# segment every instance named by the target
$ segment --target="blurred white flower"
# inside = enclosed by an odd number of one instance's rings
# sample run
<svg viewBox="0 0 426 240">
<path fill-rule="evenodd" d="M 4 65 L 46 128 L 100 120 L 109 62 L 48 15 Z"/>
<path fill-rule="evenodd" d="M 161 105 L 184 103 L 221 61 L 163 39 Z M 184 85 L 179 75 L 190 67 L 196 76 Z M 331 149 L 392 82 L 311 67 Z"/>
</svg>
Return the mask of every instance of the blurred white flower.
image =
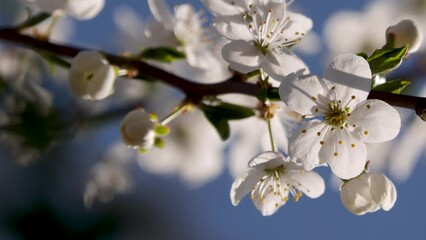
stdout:
<svg viewBox="0 0 426 240">
<path fill-rule="evenodd" d="M 95 200 L 97 199 L 104 203 L 113 199 L 114 195 L 127 192 L 131 186 L 131 178 L 128 172 L 128 166 L 135 157 L 132 151 L 123 146 L 121 142 L 117 142 L 104 154 L 103 159 L 92 168 L 90 180 L 87 183 L 83 199 L 86 207 L 90 208 Z"/>
<path fill-rule="evenodd" d="M 147 154 L 139 155 L 138 162 L 142 169 L 155 174 L 170 175 L 177 175 L 189 188 L 197 188 L 211 181 L 218 176 L 219 176 L 223 169 L 223 154 L 224 146 L 218 134 L 200 111 L 194 109 L 194 112 L 182 115 L 170 123 L 170 134 L 163 138 L 166 146 L 163 149 L 153 148 Z"/>
<path fill-rule="evenodd" d="M 113 87 L 116 77 L 117 77 L 114 69 L 100 53 L 92 51 L 82 51 L 75 56 L 72 61 L 69 73 L 69 84 L 72 94 L 77 97 L 93 100 L 101 100 L 107 97 L 113 93 Z"/>
<path fill-rule="evenodd" d="M 136 109 L 127 114 L 124 118 L 121 123 L 120 129 L 121 133 L 121 138 L 124 144 L 135 149 L 147 150 L 151 148 L 154 144 L 155 140 L 155 132 L 156 122 L 153 121 L 151 115 L 142 109 Z"/>
<path fill-rule="evenodd" d="M 215 16 L 229 16 L 241 14 L 246 10 L 246 4 L 245 0 L 236 0 L 232 1 L 222 0 L 201 0 L 210 12 Z"/>
<path fill-rule="evenodd" d="M 401 124 L 400 116 L 395 109 L 385 102 L 378 100 L 366 100 L 371 88 L 371 71 L 367 62 L 364 58 L 351 54 L 341 55 L 334 59 L 324 74 L 324 80 L 312 75 L 302 76 L 290 75 L 283 81 L 279 89 L 281 99 L 293 110 L 307 117 L 322 117 L 322 120 L 315 119 L 309 122 L 293 135 L 290 142 L 289 149 L 290 157 L 301 161 L 306 169 L 310 170 L 319 165 L 327 162 L 334 174 L 341 178 L 346 179 L 352 178 L 360 174 L 364 168 L 367 155 L 367 150 L 364 142 L 382 142 L 394 139 L 399 132 Z"/>
<path fill-rule="evenodd" d="M 175 48 L 183 52 L 186 56 L 185 61 L 178 61 L 171 64 L 159 64 L 153 63 L 180 76 L 185 77 L 195 81 L 207 81 L 212 82 L 225 80 L 231 75 L 222 59 L 217 56 L 214 52 L 216 46 L 207 34 L 202 24 L 201 14 L 196 12 L 190 4 L 183 4 L 175 7 L 174 15 L 169 11 L 168 7 L 163 0 L 148 0 L 149 7 L 156 21 L 149 23 L 145 26 L 145 38 L 142 43 L 143 47 L 163 47 L 165 46 Z M 192 67 L 198 76 L 193 76 L 191 69 Z M 189 71 L 190 74 L 184 73 Z M 180 69 L 188 69 L 183 71 Z M 188 66 L 182 63 L 185 62 Z"/>
<path fill-rule="evenodd" d="M 419 49 L 423 39 L 423 34 L 413 21 L 405 19 L 395 25 L 391 26 L 386 30 L 387 42 L 391 48 L 395 48 L 402 47 L 408 44 L 408 53 L 412 53 L 417 51 Z"/>
<path fill-rule="evenodd" d="M 103 9 L 105 2 L 104 0 L 24 0 L 24 4 L 25 3 L 30 6 L 33 6 L 44 12 L 56 14 L 60 14 L 60 15 L 64 14 L 80 20 L 85 20 L 93 18 Z"/>
<path fill-rule="evenodd" d="M 304 194 L 311 198 L 317 198 L 323 194 L 325 189 L 325 185 L 323 180 L 319 174 L 309 171 L 304 171 L 303 166 L 297 163 L 292 162 L 287 158 L 275 152 L 263 152 L 252 159 L 248 164 L 250 168 L 247 173 L 235 180 L 231 188 L 230 197 L 233 205 L 236 207 L 244 196 L 251 192 L 251 198 L 257 209 L 261 212 L 263 216 L 268 216 L 273 214 L 283 205 L 288 201 L 288 196 L 291 192 L 296 202 Z"/>
<path fill-rule="evenodd" d="M 340 194 L 342 203 L 347 209 L 349 211 L 357 215 L 365 215 L 363 214 L 374 212 L 382 208 L 383 210 L 388 211 L 394 206 L 397 198 L 397 193 L 394 185 L 383 173 L 363 173 L 359 176 L 349 180 L 342 185 Z"/>
</svg>

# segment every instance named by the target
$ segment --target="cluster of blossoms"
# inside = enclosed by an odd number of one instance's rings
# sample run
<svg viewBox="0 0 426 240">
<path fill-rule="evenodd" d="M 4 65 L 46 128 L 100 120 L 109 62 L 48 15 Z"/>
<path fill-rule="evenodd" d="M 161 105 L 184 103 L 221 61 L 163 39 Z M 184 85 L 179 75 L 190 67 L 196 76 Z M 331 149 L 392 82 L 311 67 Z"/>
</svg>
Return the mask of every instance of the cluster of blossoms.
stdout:
<svg viewBox="0 0 426 240">
<path fill-rule="evenodd" d="M 396 201 L 395 185 L 382 173 L 369 173 L 366 143 L 375 143 L 389 141 L 398 135 L 401 125 L 400 116 L 394 108 L 381 100 L 367 99 L 373 85 L 373 79 L 379 74 L 373 73 L 367 58 L 352 54 L 342 54 L 333 59 L 322 77 L 312 75 L 303 61 L 292 52 L 291 48 L 300 42 L 313 25 L 312 20 L 305 16 L 288 10 L 289 4 L 286 0 L 202 0 L 214 17 L 213 24 L 216 33 L 222 37 L 221 43 L 212 43 L 202 26 L 203 22 L 199 15 L 187 4 L 176 6 L 173 14 L 162 0 L 147 0 L 155 20 L 144 28 L 143 50 L 163 51 L 173 49 L 173 53 L 185 57 L 170 64 L 159 60 L 158 56 L 139 54 L 141 58 L 151 64 L 184 77 L 175 62 L 202 74 L 192 76 L 190 80 L 199 82 L 207 77 L 224 80 L 234 72 L 255 78 L 260 90 L 275 87 L 282 102 L 275 103 L 267 97 L 259 99 L 258 111 L 262 124 L 266 125 L 271 148 L 257 155 L 249 161 L 246 173 L 236 179 L 231 187 L 230 196 L 233 205 L 238 205 L 244 196 L 249 194 L 256 208 L 265 216 L 273 214 L 288 201 L 290 194 L 296 202 L 303 194 L 311 198 L 318 198 L 324 193 L 325 184 L 321 176 L 313 171 L 318 166 L 329 166 L 332 172 L 344 182 L 341 187 L 341 199 L 345 207 L 354 214 L 363 214 L 381 209 L 390 210 Z M 226 121 L 244 118 L 230 114 L 215 122 L 211 112 L 222 103 L 217 98 L 193 99 L 189 97 L 168 116 L 159 122 L 155 115 L 138 108 L 125 115 L 120 127 L 122 143 L 145 154 L 154 146 L 162 149 L 164 142 L 160 137 L 169 134 L 168 123 L 197 105 L 220 131 L 229 127 Z M 128 71 L 111 65 L 101 53 L 82 50 L 72 61 L 69 73 L 69 86 L 74 96 L 88 100 L 103 100 L 114 92 L 114 84 L 118 76 L 129 75 Z M 47 12 L 66 14 L 79 19 L 86 19 L 94 16 L 103 7 L 104 1 L 87 1 L 82 5 L 75 5 L 77 1 L 52 1 L 56 4 L 33 0 L 28 2 Z M 388 41 L 383 49 L 410 46 L 408 53 L 416 52 L 422 35 L 411 21 L 406 20 L 388 28 L 386 34 Z M 300 116 L 302 120 L 287 142 L 286 137 L 272 135 L 284 133 L 272 130 L 271 120 L 275 118 L 277 105 Z M 88 193 L 90 203 L 97 192 L 104 192 L 106 180 L 97 172 Z M 121 191 L 129 186 L 126 180 L 121 185 L 109 191 Z M 221 45 L 220 55 L 214 49 Z M 229 105 L 224 104 L 221 108 L 229 110 Z"/>
</svg>

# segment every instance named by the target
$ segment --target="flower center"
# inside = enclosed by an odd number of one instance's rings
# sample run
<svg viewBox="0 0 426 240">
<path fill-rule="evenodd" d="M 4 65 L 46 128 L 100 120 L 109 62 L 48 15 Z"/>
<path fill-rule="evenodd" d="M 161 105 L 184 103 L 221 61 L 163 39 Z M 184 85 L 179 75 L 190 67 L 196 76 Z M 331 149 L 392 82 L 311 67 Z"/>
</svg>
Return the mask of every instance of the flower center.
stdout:
<svg viewBox="0 0 426 240">
<path fill-rule="evenodd" d="M 341 127 L 345 125 L 348 115 L 348 113 L 349 109 L 343 109 L 340 105 L 339 103 L 330 102 L 328 111 L 325 113 L 324 118 L 327 124 L 333 126 L 337 127 Z"/>
</svg>

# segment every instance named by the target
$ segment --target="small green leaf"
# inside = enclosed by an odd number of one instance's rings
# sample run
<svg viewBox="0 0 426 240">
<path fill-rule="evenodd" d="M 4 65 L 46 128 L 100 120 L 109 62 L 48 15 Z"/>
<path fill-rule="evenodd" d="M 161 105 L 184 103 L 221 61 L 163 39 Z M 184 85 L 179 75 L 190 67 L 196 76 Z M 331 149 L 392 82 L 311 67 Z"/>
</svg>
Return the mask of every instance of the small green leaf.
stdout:
<svg viewBox="0 0 426 240">
<path fill-rule="evenodd" d="M 155 141 L 154 146 L 161 149 L 164 148 L 165 144 L 165 142 L 160 138 L 155 138 Z"/>
<path fill-rule="evenodd" d="M 406 46 L 400 48 L 390 49 L 384 49 L 376 50 L 367 60 L 370 66 L 373 75 L 375 75 L 381 73 L 390 71 L 398 67 L 401 63 L 407 52 L 408 48 L 407 44 Z"/>
<path fill-rule="evenodd" d="M 66 68 L 70 68 L 71 66 L 72 65 L 68 62 L 59 57 L 58 55 L 47 52 L 41 51 L 38 53 L 50 63 L 48 64 L 54 64 L 52 65 L 60 66 Z"/>
<path fill-rule="evenodd" d="M 267 97 L 268 91 L 268 89 L 263 87 L 261 88 L 257 91 L 256 96 L 259 101 L 263 103 L 267 101 L 268 95 Z"/>
<path fill-rule="evenodd" d="M 162 125 L 158 124 L 155 128 L 155 133 L 159 136 L 164 136 L 169 134 L 170 130 L 171 129 L 167 126 Z"/>
<path fill-rule="evenodd" d="M 140 54 L 140 58 L 144 59 L 145 60 L 154 60 L 166 63 L 170 63 L 176 60 L 184 59 L 186 56 L 185 54 L 175 49 L 167 47 L 160 47 L 156 48 L 150 48 L 143 50 Z"/>
<path fill-rule="evenodd" d="M 373 90 L 377 90 L 378 91 L 391 93 L 400 94 L 402 90 L 406 88 L 411 82 L 408 80 L 392 80 L 394 81 L 389 81 L 380 85 L 374 87 Z"/>
<path fill-rule="evenodd" d="M 51 15 L 47 13 L 39 13 L 39 14 L 28 19 L 22 23 L 17 26 L 16 29 L 18 30 L 22 30 L 35 26 L 40 23 L 44 21 L 50 17 Z"/>
<path fill-rule="evenodd" d="M 367 53 L 361 52 L 355 55 L 362 57 L 366 60 L 368 59 L 368 55 L 366 54 Z"/>
<path fill-rule="evenodd" d="M 215 127 L 219 134 L 222 140 L 228 139 L 230 135 L 230 129 L 228 121 L 231 120 L 237 120 L 246 118 L 250 117 L 254 115 L 254 111 L 251 109 L 237 105 L 226 103 L 221 102 L 221 103 L 214 105 L 207 105 L 202 103 L 199 106 L 204 113 L 204 114 L 211 124 Z"/>
</svg>

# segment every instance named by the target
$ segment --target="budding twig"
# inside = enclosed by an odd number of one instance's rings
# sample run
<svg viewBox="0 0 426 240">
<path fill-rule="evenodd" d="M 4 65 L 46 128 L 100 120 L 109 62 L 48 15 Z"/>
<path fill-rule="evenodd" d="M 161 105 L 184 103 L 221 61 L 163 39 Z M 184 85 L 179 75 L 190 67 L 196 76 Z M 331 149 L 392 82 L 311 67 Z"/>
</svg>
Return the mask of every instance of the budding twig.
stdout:
<svg viewBox="0 0 426 240">
<path fill-rule="evenodd" d="M 156 79 L 181 90 L 190 98 L 195 101 L 202 99 L 204 96 L 217 95 L 231 93 L 238 93 L 252 96 L 256 96 L 258 89 L 257 85 L 245 82 L 240 75 L 235 75 L 229 79 L 223 82 L 211 84 L 207 84 L 195 83 L 186 79 L 177 76 L 150 65 L 138 59 L 111 54 L 103 52 L 104 56 L 111 64 L 116 65 L 122 68 L 135 69 L 139 72 L 138 78 L 148 77 Z M 20 45 L 38 50 L 43 50 L 65 57 L 73 57 L 81 51 L 85 51 L 90 50 L 77 47 L 55 44 L 44 40 L 21 34 L 16 29 L 0 29 L 0 39 L 6 40 Z M 380 99 L 392 105 L 411 109 L 416 111 L 417 114 L 425 120 L 426 106 L 426 98 L 403 95 L 376 91 L 372 90 L 368 98 L 373 99 Z"/>
</svg>

